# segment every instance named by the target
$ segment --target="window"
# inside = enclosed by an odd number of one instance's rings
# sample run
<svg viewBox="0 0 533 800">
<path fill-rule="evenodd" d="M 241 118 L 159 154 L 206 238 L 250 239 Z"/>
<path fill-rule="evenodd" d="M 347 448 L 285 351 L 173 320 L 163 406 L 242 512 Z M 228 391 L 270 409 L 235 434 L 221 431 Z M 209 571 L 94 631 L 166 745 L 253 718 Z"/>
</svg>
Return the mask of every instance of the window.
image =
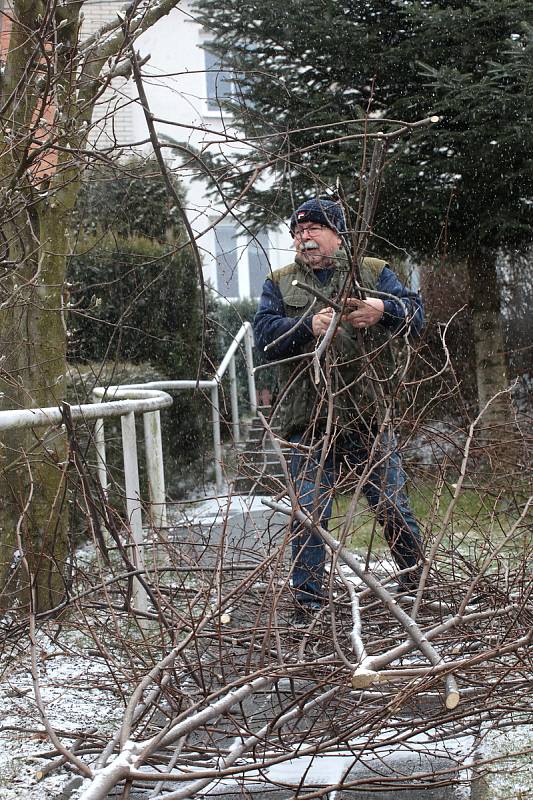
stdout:
<svg viewBox="0 0 533 800">
<path fill-rule="evenodd" d="M 231 77 L 231 73 L 221 68 L 221 64 L 219 58 L 208 50 L 204 50 L 205 58 L 207 107 L 209 111 L 220 111 L 220 101 L 233 95 L 233 83 Z"/>
<path fill-rule="evenodd" d="M 239 298 L 238 266 L 238 257 L 236 237 L 236 231 L 234 227 L 230 225 L 220 225 L 215 228 L 215 250 L 217 281 L 217 289 L 220 294 L 228 298 Z"/>
<path fill-rule="evenodd" d="M 270 270 L 270 264 L 268 256 L 269 248 L 269 241 L 266 233 L 258 233 L 249 244 L 248 249 L 248 258 L 250 289 L 250 296 L 253 298 L 261 296 L 262 285 Z"/>
</svg>

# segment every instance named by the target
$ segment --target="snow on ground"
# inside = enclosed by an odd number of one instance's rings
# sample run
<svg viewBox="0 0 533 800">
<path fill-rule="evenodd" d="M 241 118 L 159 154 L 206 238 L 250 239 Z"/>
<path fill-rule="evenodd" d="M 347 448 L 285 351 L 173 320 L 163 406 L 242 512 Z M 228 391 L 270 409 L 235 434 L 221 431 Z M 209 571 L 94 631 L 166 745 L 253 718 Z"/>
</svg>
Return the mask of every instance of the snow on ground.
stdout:
<svg viewBox="0 0 533 800">
<path fill-rule="evenodd" d="M 0 800 L 17 800 L 24 798 L 34 800 L 57 800 L 61 795 L 62 790 L 72 779 L 73 773 L 62 768 L 38 780 L 38 770 L 49 761 L 38 757 L 39 753 L 49 752 L 52 748 L 43 731 L 44 727 L 36 704 L 31 672 L 30 646 L 25 636 L 20 640 L 10 653 L 4 653 L 0 659 Z M 83 654 L 78 646 L 69 652 L 41 633 L 38 637 L 38 667 L 42 699 L 51 723 L 65 745 L 71 747 L 78 733 L 96 727 L 103 733 L 113 733 L 124 706 L 112 690 L 112 681 L 105 664 L 87 653 Z"/>
<path fill-rule="evenodd" d="M 533 798 L 533 728 L 518 725 L 514 728 L 503 731 L 491 731 L 484 740 L 478 752 L 480 756 L 490 759 L 497 755 L 522 752 L 524 754 L 509 758 L 504 758 L 497 763 L 490 766 L 490 771 L 486 778 L 486 785 L 485 796 L 481 795 L 481 800 L 527 800 Z"/>
<path fill-rule="evenodd" d="M 112 678 L 105 663 L 96 658 L 78 634 L 66 631 L 59 632 L 57 638 L 44 632 L 54 630 L 51 622 L 37 636 L 37 653 L 40 691 L 50 721 L 66 745 L 71 746 L 78 733 L 96 727 L 105 735 L 111 735 L 116 729 L 123 712 L 123 703 L 117 695 Z M 73 773 L 62 768 L 38 780 L 38 770 L 49 760 L 40 758 L 38 754 L 50 751 L 51 747 L 45 736 L 32 684 L 30 649 L 27 637 L 21 637 L 9 652 L 4 652 L 0 658 L 0 800 L 57 800 L 64 797 L 63 791 L 72 781 Z M 492 766 L 486 791 L 477 794 L 483 800 L 525 800 L 533 795 L 533 774 L 531 757 L 526 754 Z M 503 733 L 493 732 L 486 737 L 478 754 L 485 758 L 491 758 L 498 754 L 533 748 L 533 730 L 518 727 Z M 284 775 L 276 775 L 277 780 L 288 780 L 291 770 L 301 770 L 301 758 L 283 767 Z M 344 763 L 340 755 L 331 761 L 336 771 L 345 767 Z M 316 763 L 316 769 L 324 769 L 325 760 Z M 74 790 L 70 795 L 73 799 L 78 793 Z"/>
<path fill-rule="evenodd" d="M 95 728 L 105 737 L 111 737 L 121 721 L 124 704 L 108 665 L 95 654 L 93 640 L 78 631 L 59 626 L 52 621 L 41 626 L 37 636 L 36 655 L 40 690 L 48 718 L 64 744 L 70 748 L 80 732 Z M 39 758 L 39 753 L 49 752 L 52 748 L 45 732 L 36 700 L 31 671 L 31 653 L 28 635 L 21 635 L 16 642 L 8 641 L 0 655 L 0 800 L 58 800 L 63 797 L 63 790 L 71 784 L 74 773 L 62 767 L 39 780 L 38 771 L 49 759 Z M 533 764 L 530 754 L 492 764 L 486 791 L 478 793 L 479 800 L 525 800 L 533 795 Z M 533 730 L 519 727 L 502 733 L 490 732 L 476 753 L 485 759 L 516 751 L 533 750 Z M 299 780 L 302 766 L 308 771 L 310 765 L 300 759 L 282 766 L 283 776 L 272 773 L 272 779 L 288 781 L 293 771 Z M 316 770 L 342 771 L 345 767 L 341 752 L 332 758 L 315 762 Z M 96 626 L 103 621 L 96 618 L 90 622 Z M 206 514 L 216 513 L 216 509 L 208 508 Z M 69 798 L 74 799 L 78 793 L 73 791 Z"/>
</svg>

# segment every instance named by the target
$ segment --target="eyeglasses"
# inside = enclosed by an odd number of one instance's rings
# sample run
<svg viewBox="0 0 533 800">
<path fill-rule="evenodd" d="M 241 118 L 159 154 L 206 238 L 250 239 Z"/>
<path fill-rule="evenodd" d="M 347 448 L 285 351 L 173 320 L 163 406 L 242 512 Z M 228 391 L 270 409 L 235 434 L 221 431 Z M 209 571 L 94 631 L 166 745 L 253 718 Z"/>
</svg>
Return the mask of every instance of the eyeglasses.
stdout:
<svg viewBox="0 0 533 800">
<path fill-rule="evenodd" d="M 328 226 L 320 224 L 311 224 L 306 227 L 298 226 L 294 229 L 293 236 L 296 238 L 301 238 L 306 232 L 309 236 L 313 237 L 319 234 L 323 230 Z"/>
</svg>

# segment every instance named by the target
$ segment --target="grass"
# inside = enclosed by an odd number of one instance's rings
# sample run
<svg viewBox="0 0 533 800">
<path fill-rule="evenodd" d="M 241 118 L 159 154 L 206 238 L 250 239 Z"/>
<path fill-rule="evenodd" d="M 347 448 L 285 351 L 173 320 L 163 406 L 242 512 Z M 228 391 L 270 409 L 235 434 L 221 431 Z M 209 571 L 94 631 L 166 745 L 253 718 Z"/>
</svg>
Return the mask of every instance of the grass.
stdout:
<svg viewBox="0 0 533 800">
<path fill-rule="evenodd" d="M 450 519 L 447 540 L 453 537 L 458 541 L 467 538 L 482 541 L 488 538 L 494 543 L 498 538 L 504 536 L 518 517 L 518 506 L 525 500 L 526 492 L 522 490 L 505 493 L 496 493 L 469 486 L 461 490 Z M 445 485 L 440 490 L 436 483 L 426 479 L 409 485 L 408 492 L 412 510 L 422 529 L 430 536 L 432 532 L 440 530 L 455 490 L 455 484 Z M 349 546 L 356 551 L 366 551 L 372 539 L 372 532 L 375 527 L 372 549 L 376 553 L 387 552 L 388 548 L 380 526 L 375 523 L 374 515 L 369 511 L 365 500 L 361 497 L 354 515 Z M 351 493 L 336 498 L 330 528 L 333 533 L 343 524 L 352 499 Z M 523 531 L 523 537 L 527 537 L 527 531 Z"/>
</svg>

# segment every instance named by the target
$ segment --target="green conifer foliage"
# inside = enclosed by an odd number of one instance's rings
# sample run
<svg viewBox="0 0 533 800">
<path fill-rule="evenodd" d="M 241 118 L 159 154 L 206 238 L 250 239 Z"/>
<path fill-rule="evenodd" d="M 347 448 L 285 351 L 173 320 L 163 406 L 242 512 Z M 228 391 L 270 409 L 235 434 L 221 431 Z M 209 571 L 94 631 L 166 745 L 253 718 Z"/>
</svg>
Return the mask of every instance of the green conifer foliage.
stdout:
<svg viewBox="0 0 533 800">
<path fill-rule="evenodd" d="M 390 145 L 386 155 L 386 166 L 375 227 L 376 237 L 370 242 L 371 251 L 384 255 L 390 242 L 422 261 L 430 259 L 447 265 L 465 262 L 470 285 L 463 290 L 472 318 L 480 405 L 507 384 L 496 261 L 499 253 L 525 251 L 533 239 L 533 56 L 533 5 L 527 0 L 411 1 L 310 0 L 304 4 L 291 0 L 261 3 L 256 0 L 197 0 L 201 18 L 211 35 L 214 48 L 226 68 L 234 71 L 239 90 L 231 107 L 238 123 L 254 143 L 252 162 L 269 162 L 270 185 L 259 185 L 247 196 L 255 225 L 285 217 L 306 195 L 334 188 L 337 176 L 356 209 L 361 175 L 369 161 L 364 145 L 351 137 L 365 130 L 388 130 L 393 119 L 411 121 L 438 114 L 440 121 Z M 240 187 L 250 173 L 243 169 L 232 187 Z M 233 177 L 226 171 L 228 189 Z"/>
</svg>

